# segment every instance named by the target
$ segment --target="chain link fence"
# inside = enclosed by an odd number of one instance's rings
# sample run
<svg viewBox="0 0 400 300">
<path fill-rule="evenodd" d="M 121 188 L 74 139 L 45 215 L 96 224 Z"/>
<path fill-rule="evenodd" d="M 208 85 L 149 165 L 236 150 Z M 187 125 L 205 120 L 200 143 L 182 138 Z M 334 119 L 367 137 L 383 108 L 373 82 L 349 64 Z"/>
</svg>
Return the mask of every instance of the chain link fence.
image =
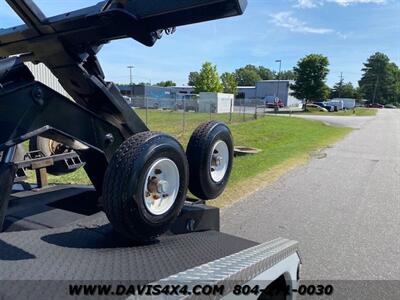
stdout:
<svg viewBox="0 0 400 300">
<path fill-rule="evenodd" d="M 290 112 L 292 109 L 278 107 L 273 105 L 266 105 L 265 101 L 261 99 L 235 99 L 230 105 L 226 105 L 221 109 L 215 101 L 211 101 L 194 99 L 180 99 L 162 98 L 136 97 L 131 100 L 131 105 L 150 129 L 171 132 L 180 137 L 194 130 L 200 123 L 211 120 L 222 121 L 231 124 L 252 121 L 260 118 L 264 118 L 267 114 Z"/>
</svg>

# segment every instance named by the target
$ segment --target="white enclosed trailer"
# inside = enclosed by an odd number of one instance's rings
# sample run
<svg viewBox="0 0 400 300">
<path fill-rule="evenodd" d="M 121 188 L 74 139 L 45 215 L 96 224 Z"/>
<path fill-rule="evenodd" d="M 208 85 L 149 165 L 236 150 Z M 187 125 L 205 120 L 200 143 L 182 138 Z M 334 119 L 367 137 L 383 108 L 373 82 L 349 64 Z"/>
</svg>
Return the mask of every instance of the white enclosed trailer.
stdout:
<svg viewBox="0 0 400 300">
<path fill-rule="evenodd" d="M 356 104 L 356 100 L 351 98 L 336 98 L 331 100 L 332 101 L 342 101 L 343 103 L 343 109 L 351 109 L 355 108 Z"/>
<path fill-rule="evenodd" d="M 204 92 L 199 94 L 199 112 L 210 113 L 208 112 L 217 113 L 228 113 L 232 110 L 233 112 L 234 106 L 234 94 L 218 93 Z"/>
<path fill-rule="evenodd" d="M 344 107 L 344 102 L 341 100 L 335 99 L 337 100 L 334 100 L 326 101 L 325 104 L 331 106 L 336 106 L 338 110 L 342 110 L 346 107 Z"/>
</svg>

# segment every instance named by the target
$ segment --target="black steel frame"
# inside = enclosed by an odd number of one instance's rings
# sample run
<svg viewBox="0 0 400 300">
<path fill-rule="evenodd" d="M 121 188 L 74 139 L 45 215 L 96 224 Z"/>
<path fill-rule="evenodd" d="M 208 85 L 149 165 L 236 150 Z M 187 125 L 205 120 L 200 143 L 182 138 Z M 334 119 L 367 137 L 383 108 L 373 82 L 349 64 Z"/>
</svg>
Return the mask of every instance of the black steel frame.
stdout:
<svg viewBox="0 0 400 300">
<path fill-rule="evenodd" d="M 70 146 L 77 151 L 86 163 L 85 168 L 97 191 L 101 193 L 103 177 L 109 161 L 122 142 L 134 134 L 150 130 L 128 105 L 114 84 L 105 81 L 105 77 L 96 56 L 104 44 L 113 40 L 130 37 L 147 46 L 153 46 L 164 32 L 171 33 L 173 27 L 243 14 L 248 0 L 113 0 L 103 1 L 93 6 L 53 17 L 47 18 L 32 0 L 5 0 L 26 24 L 0 31 L 0 57 L 6 58 L 0 61 L 0 151 L 6 152 L 17 144 L 38 135 L 50 138 Z M 74 100 L 74 102 L 35 80 L 23 62 L 44 63 L 58 79 L 63 87 Z M 0 205 L 5 201 L 0 200 Z M 3 181 L 1 185 L 7 184 Z"/>
</svg>

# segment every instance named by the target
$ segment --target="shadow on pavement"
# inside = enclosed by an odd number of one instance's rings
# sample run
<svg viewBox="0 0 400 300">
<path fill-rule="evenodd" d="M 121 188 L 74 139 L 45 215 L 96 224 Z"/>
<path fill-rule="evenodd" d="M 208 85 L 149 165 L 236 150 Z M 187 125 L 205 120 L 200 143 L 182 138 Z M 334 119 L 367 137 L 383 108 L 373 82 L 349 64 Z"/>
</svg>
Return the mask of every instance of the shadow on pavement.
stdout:
<svg viewBox="0 0 400 300">
<path fill-rule="evenodd" d="M 0 241 L 0 260 L 9 261 L 15 261 L 32 259 L 36 258 L 35 256 L 19 248 L 9 244 L 1 240 Z"/>
<path fill-rule="evenodd" d="M 69 248 L 84 249 L 111 249 L 116 248 L 139 247 L 158 243 L 158 240 L 147 243 L 138 243 L 130 242 L 115 232 L 110 224 L 107 224 L 94 229 L 80 228 L 67 232 L 52 234 L 44 236 L 40 239 L 43 241 L 57 246 Z"/>
</svg>

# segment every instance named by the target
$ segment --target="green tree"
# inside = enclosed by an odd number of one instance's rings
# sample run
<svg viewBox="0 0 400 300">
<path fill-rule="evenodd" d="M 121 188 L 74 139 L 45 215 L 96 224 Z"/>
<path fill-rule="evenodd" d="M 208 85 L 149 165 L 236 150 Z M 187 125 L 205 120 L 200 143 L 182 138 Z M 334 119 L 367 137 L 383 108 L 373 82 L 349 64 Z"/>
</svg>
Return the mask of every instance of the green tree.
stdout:
<svg viewBox="0 0 400 300">
<path fill-rule="evenodd" d="M 360 87 L 356 87 L 358 88 L 355 88 L 354 94 L 354 98 L 359 101 L 361 101 L 363 99 L 363 95 L 362 91 Z"/>
<path fill-rule="evenodd" d="M 279 78 L 281 80 L 294 80 L 296 79 L 296 75 L 295 75 L 294 71 L 290 70 L 285 70 L 287 71 L 283 71 L 279 74 L 275 74 L 274 78 L 277 79 Z"/>
<path fill-rule="evenodd" d="M 356 96 L 357 92 L 352 83 L 351 82 L 345 83 L 344 84 L 344 80 L 342 80 L 337 83 L 336 83 L 331 91 L 330 97 L 333 98 L 357 98 Z"/>
<path fill-rule="evenodd" d="M 294 72 L 296 79 L 295 83 L 291 87 L 293 91 L 292 95 L 299 99 L 305 99 L 305 110 L 307 102 L 311 101 L 315 101 L 325 99 L 329 96 L 329 89 L 326 84 L 326 79 L 329 72 L 329 62 L 328 58 L 322 55 L 316 54 L 312 54 L 305 57 L 300 60 L 295 68 L 294 67 Z"/>
<path fill-rule="evenodd" d="M 115 84 L 119 87 L 129 87 L 130 85 L 131 84 L 121 83 L 120 83 Z"/>
<path fill-rule="evenodd" d="M 188 79 L 188 85 L 191 86 L 195 86 L 195 83 L 196 81 L 199 77 L 199 72 L 190 72 Z"/>
<path fill-rule="evenodd" d="M 270 80 L 274 79 L 275 74 L 269 69 L 265 67 L 261 66 L 259 66 L 258 69 L 255 69 L 261 78 L 261 80 Z"/>
<path fill-rule="evenodd" d="M 144 86 L 151 86 L 151 83 L 147 82 L 140 82 L 135 85 Z"/>
<path fill-rule="evenodd" d="M 390 93 L 388 97 L 388 99 L 391 104 L 398 103 L 400 100 L 400 69 L 395 63 L 391 63 L 389 67 L 389 71 L 390 71 L 392 77 L 391 80 Z"/>
<path fill-rule="evenodd" d="M 166 81 L 162 81 L 156 84 L 156 86 L 163 87 L 172 87 L 176 86 L 176 83 L 170 80 Z"/>
<path fill-rule="evenodd" d="M 228 93 L 236 95 L 238 90 L 238 86 L 235 74 L 226 72 L 221 75 L 221 79 L 223 87 L 225 93 Z"/>
<path fill-rule="evenodd" d="M 393 63 L 391 63 L 389 57 L 382 53 L 378 52 L 369 57 L 367 61 L 364 65 L 362 78 L 359 82 L 359 85 L 363 94 L 367 100 L 374 103 L 378 102 L 384 104 L 394 102 L 398 99 L 400 92 L 399 82 L 397 81 L 400 77 L 399 72 L 399 68 Z"/>
<path fill-rule="evenodd" d="M 255 86 L 258 81 L 262 80 L 262 78 L 259 73 L 259 69 L 253 65 L 247 65 L 246 67 L 238 69 L 235 72 L 236 79 L 239 86 Z"/>
<path fill-rule="evenodd" d="M 221 92 L 223 91 L 223 87 L 220 81 L 220 80 L 216 65 L 214 65 L 209 62 L 205 62 L 207 63 L 204 63 L 198 77 L 195 82 L 195 91 L 196 93 L 205 92 Z"/>
</svg>

